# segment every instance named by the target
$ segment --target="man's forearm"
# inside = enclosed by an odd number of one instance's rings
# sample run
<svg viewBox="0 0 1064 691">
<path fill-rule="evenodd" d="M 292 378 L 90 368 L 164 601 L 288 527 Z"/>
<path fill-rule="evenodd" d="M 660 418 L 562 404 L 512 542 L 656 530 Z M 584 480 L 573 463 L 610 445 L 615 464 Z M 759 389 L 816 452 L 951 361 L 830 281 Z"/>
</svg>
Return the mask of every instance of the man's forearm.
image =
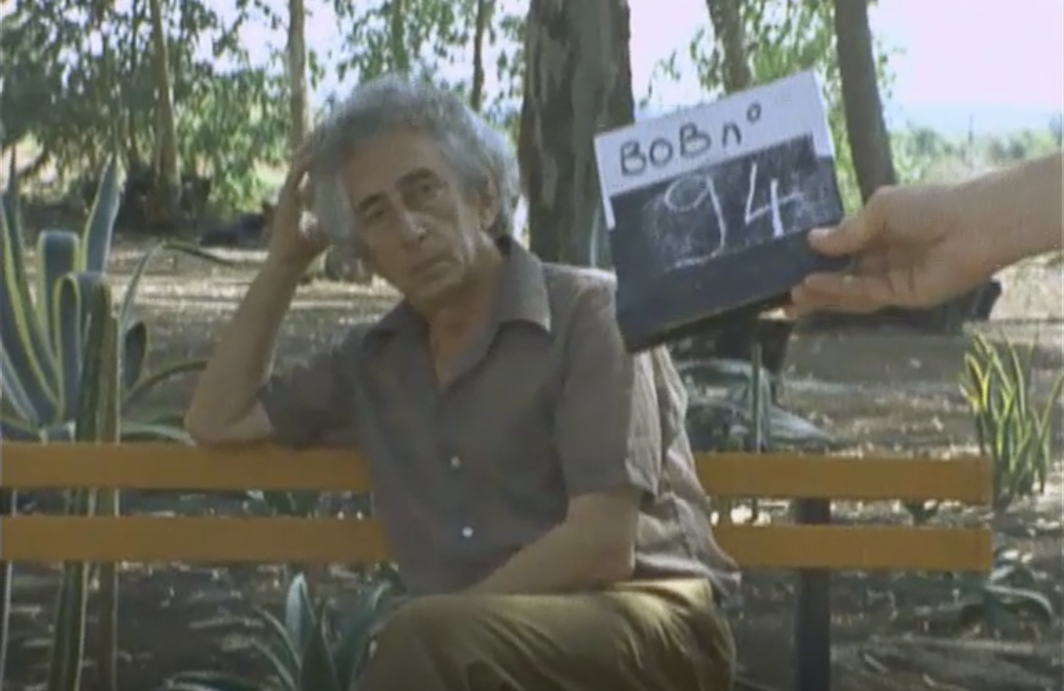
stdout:
<svg viewBox="0 0 1064 691">
<path fill-rule="evenodd" d="M 225 327 L 208 363 L 198 380 L 185 420 L 187 427 L 194 437 L 213 437 L 212 433 L 234 423 L 252 409 L 258 389 L 269 374 L 276 337 L 303 273 L 302 269 L 267 263 L 253 281 L 229 324 Z"/>
<path fill-rule="evenodd" d="M 965 224 L 973 228 L 973 238 L 987 242 L 995 268 L 1001 268 L 1027 257 L 1061 249 L 1064 238 L 1064 212 L 1062 206 L 1062 153 L 1056 152 L 960 184 L 956 189 Z"/>
<path fill-rule="evenodd" d="M 517 553 L 494 572 L 467 591 L 476 594 L 520 594 L 561 593 L 602 588 L 629 578 L 632 572 L 631 554 L 609 549 L 600 541 L 589 539 L 584 532 L 568 523 L 563 523 Z"/>
</svg>

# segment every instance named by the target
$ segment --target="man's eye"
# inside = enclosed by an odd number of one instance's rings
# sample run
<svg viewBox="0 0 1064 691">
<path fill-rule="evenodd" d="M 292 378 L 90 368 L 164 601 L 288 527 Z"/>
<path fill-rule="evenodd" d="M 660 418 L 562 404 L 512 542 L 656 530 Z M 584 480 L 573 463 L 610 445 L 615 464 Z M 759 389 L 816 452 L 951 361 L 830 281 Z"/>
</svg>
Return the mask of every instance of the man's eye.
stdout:
<svg viewBox="0 0 1064 691">
<path fill-rule="evenodd" d="M 423 180 L 418 185 L 418 193 L 424 197 L 429 197 L 433 196 L 439 192 L 440 186 L 436 181 L 430 180 Z"/>
</svg>

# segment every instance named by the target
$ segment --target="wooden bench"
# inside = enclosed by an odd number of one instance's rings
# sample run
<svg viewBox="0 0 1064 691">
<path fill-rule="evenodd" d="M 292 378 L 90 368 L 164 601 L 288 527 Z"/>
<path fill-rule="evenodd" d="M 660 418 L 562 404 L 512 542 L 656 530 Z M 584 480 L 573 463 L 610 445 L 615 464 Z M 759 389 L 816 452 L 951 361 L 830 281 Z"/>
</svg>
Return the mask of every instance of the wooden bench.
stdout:
<svg viewBox="0 0 1064 691">
<path fill-rule="evenodd" d="M 896 525 L 831 525 L 831 501 L 943 500 L 986 506 L 991 500 L 992 468 L 988 458 L 960 458 L 948 460 L 726 453 L 699 456 L 697 474 L 712 497 L 793 499 L 797 524 L 743 525 L 720 521 L 715 531 L 720 544 L 745 568 L 795 569 L 801 571 L 795 626 L 799 690 L 822 691 L 830 688 L 830 646 L 829 573 L 844 570 L 989 571 L 992 566 L 992 537 L 989 529 Z M 88 517 L 20 514 L 0 520 L 0 558 L 12 562 L 199 562 L 204 563 L 367 562 L 388 561 L 390 554 L 382 527 L 374 519 L 163 516 Z M 362 493 L 372 488 L 365 465 L 350 451 L 293 452 L 274 448 L 235 451 L 155 444 L 107 445 L 41 445 L 4 443 L 0 484 L 4 489 L 237 490 L 315 490 Z"/>
</svg>

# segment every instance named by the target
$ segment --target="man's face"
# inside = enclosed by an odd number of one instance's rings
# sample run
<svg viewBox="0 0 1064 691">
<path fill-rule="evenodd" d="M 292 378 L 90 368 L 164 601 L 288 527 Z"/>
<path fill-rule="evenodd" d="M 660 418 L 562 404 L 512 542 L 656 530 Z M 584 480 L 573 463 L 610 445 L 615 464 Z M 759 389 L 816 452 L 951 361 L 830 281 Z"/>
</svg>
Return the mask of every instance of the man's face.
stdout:
<svg viewBox="0 0 1064 691">
<path fill-rule="evenodd" d="M 360 239 L 366 249 L 370 267 L 416 305 L 432 305 L 463 285 L 481 251 L 493 242 L 483 230 L 494 217 L 490 203 L 480 194 L 466 188 L 456 171 L 447 163 L 433 137 L 415 130 L 400 129 L 381 134 L 358 148 L 342 170 L 343 183 L 353 209 Z"/>
</svg>

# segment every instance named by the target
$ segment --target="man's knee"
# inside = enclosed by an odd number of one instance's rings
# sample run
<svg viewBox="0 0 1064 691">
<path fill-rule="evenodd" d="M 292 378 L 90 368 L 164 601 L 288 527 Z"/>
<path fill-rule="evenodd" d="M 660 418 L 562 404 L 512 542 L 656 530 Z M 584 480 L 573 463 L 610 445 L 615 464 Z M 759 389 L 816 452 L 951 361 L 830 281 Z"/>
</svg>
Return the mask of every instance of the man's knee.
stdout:
<svg viewBox="0 0 1064 691">
<path fill-rule="evenodd" d="M 432 595 L 413 599 L 401 606 L 386 623 L 378 639 L 377 654 L 402 656 L 413 653 L 418 654 L 424 653 L 414 649 L 431 646 L 436 657 L 446 657 L 449 651 L 456 651 L 463 646 L 466 635 L 479 619 L 477 615 L 478 605 L 470 598 L 458 595 Z"/>
<path fill-rule="evenodd" d="M 390 616 L 376 640 L 366 669 L 356 688 L 373 691 L 401 688 L 435 689 L 446 688 L 445 681 L 459 675 L 467 656 L 464 652 L 469 646 L 463 644 L 463 621 L 470 609 L 459 596 L 440 595 L 417 598 L 404 603 Z"/>
</svg>

